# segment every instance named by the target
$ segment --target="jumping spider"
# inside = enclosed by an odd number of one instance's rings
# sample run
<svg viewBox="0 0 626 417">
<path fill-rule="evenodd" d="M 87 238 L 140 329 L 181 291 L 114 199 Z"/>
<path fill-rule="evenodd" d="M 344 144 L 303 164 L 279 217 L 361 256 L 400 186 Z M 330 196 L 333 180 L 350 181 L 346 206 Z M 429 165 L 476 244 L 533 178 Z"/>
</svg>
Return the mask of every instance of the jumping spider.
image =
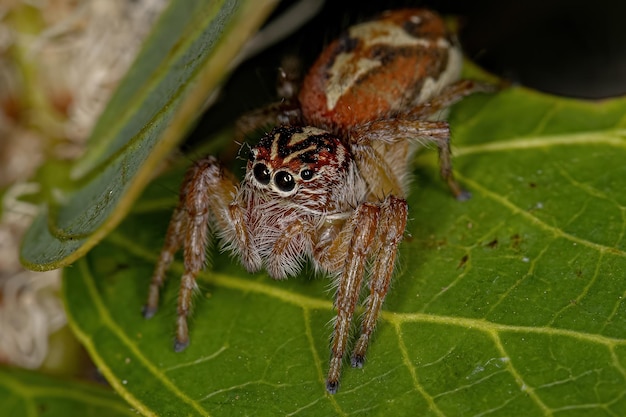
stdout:
<svg viewBox="0 0 626 417">
<path fill-rule="evenodd" d="M 184 268 L 178 301 L 175 350 L 183 350 L 189 343 L 187 321 L 196 277 L 203 266 L 209 234 L 219 236 L 223 248 L 234 252 L 249 272 L 265 268 L 273 278 L 284 279 L 299 272 L 306 260 L 317 270 L 337 280 L 336 311 L 326 387 L 331 394 L 337 391 L 353 315 L 365 275 L 371 292 L 365 300 L 360 336 L 353 350 L 351 361 L 353 368 L 361 366 L 393 273 L 397 249 L 405 230 L 408 210 L 406 198 L 413 154 L 421 146 L 433 143 L 438 147 L 441 175 L 456 198 L 462 201 L 468 197 L 454 179 L 451 168 L 448 123 L 437 119 L 447 107 L 473 92 L 490 90 L 484 84 L 458 80 L 463 57 L 453 36 L 447 31 L 440 17 L 431 11 L 420 9 L 406 9 L 383 13 L 378 19 L 353 26 L 341 37 L 328 45 L 304 78 L 300 89 L 293 81 L 292 71 L 283 72 L 281 90 L 286 96 L 281 102 L 252 113 L 239 124 L 243 132 L 270 123 L 280 126 L 263 136 L 250 152 L 245 175 L 240 184 L 212 156 L 199 160 L 189 170 L 182 184 L 179 203 L 173 214 L 151 283 L 144 315 L 150 317 L 155 314 L 166 271 L 178 249 L 184 247 Z"/>
</svg>

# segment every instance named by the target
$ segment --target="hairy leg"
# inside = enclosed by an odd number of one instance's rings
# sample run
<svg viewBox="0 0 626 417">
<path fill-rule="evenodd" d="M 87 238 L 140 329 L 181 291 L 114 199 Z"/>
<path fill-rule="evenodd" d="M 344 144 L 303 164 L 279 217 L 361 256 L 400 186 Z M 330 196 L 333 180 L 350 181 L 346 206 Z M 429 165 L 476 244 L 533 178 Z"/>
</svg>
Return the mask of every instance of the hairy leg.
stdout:
<svg viewBox="0 0 626 417">
<path fill-rule="evenodd" d="M 397 248 L 401 240 L 406 227 L 408 208 L 406 201 L 390 195 L 381 205 L 376 241 L 378 247 L 377 253 L 373 255 L 373 265 L 370 277 L 370 294 L 365 303 L 365 314 L 361 323 L 361 334 L 353 351 L 351 361 L 352 367 L 362 367 L 369 342 L 374 329 L 394 271 Z"/>
<path fill-rule="evenodd" d="M 345 226 L 350 230 L 350 245 L 345 260 L 345 265 L 341 273 L 335 301 L 335 307 L 337 311 L 332 339 L 331 354 L 326 386 L 329 393 L 336 393 L 339 383 L 343 358 L 347 350 L 347 346 L 353 314 L 358 300 L 368 255 L 375 239 L 380 209 L 376 203 L 363 203 L 356 209 L 355 213 Z"/>
<path fill-rule="evenodd" d="M 244 225 L 244 212 L 234 199 L 238 192 L 237 186 L 231 176 L 223 170 L 215 158 L 207 157 L 196 162 L 188 171 L 182 184 L 179 204 L 173 215 L 166 237 L 164 246 L 151 281 L 148 299 L 144 312 L 146 318 L 153 316 L 158 308 L 159 290 L 165 280 L 165 273 L 173 258 L 174 254 L 182 244 L 184 251 L 184 272 L 181 278 L 177 310 L 175 350 L 180 352 L 189 344 L 187 321 L 191 308 L 193 291 L 196 287 L 196 277 L 204 266 L 210 226 L 222 231 L 222 237 L 238 250 L 246 267 L 251 270 L 259 269 L 261 265 L 260 257 L 251 246 L 247 230 Z"/>
<path fill-rule="evenodd" d="M 433 143 L 438 147 L 439 155 L 440 174 L 457 200 L 467 200 L 471 195 L 462 189 L 455 179 L 452 170 L 450 142 L 450 132 L 448 123 L 443 121 L 408 120 L 401 119 L 385 119 L 372 122 L 353 129 L 350 138 L 353 150 L 364 176 L 367 176 L 369 172 L 373 172 L 376 177 L 370 178 L 374 183 L 379 181 L 380 175 L 378 168 L 371 171 L 369 167 L 362 168 L 361 164 L 370 163 L 364 150 L 377 147 L 377 142 L 392 146 L 408 141 L 420 146 Z M 385 160 L 386 165 L 390 167 L 399 165 L 406 166 L 405 161 Z M 373 162 L 372 164 L 380 166 L 379 162 Z"/>
<path fill-rule="evenodd" d="M 424 120 L 434 116 L 438 113 L 448 108 L 461 100 L 467 96 L 476 93 L 489 93 L 497 91 L 498 87 L 496 85 L 473 80 L 460 80 L 444 88 L 441 93 L 429 101 L 421 104 L 396 117 L 407 118 L 414 120 Z"/>
</svg>

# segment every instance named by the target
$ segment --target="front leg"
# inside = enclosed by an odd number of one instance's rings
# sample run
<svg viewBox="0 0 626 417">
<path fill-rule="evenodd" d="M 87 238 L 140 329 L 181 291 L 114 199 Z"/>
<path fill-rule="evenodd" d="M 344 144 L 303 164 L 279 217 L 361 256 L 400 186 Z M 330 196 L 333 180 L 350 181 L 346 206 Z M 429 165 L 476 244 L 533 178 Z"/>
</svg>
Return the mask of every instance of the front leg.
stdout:
<svg viewBox="0 0 626 417">
<path fill-rule="evenodd" d="M 332 339 L 331 355 L 326 385 L 327 391 L 332 394 L 336 393 L 339 383 L 343 358 L 347 349 L 347 345 L 353 314 L 358 300 L 368 255 L 374 243 L 380 212 L 380 207 L 373 203 L 363 203 L 356 209 L 355 213 L 345 226 L 351 231 L 350 245 L 344 262 L 345 266 L 339 278 L 339 284 L 335 301 L 335 307 L 337 311 Z M 340 233 L 340 237 L 349 236 Z"/>
<path fill-rule="evenodd" d="M 362 367 L 371 335 L 374 329 L 383 303 L 389 288 L 390 281 L 394 270 L 398 244 L 400 243 L 406 227 L 408 212 L 408 206 L 406 200 L 391 196 L 381 204 L 379 224 L 376 237 L 377 251 L 373 256 L 372 269 L 369 282 L 370 294 L 366 301 L 364 316 L 361 323 L 361 334 L 354 349 L 351 360 L 352 367 Z"/>
<path fill-rule="evenodd" d="M 335 248 L 346 247 L 344 266 L 339 279 L 339 284 L 335 304 L 337 311 L 332 340 L 331 356 L 326 386 L 329 393 L 334 394 L 338 388 L 343 358 L 345 354 L 353 316 L 359 296 L 368 259 L 373 262 L 369 280 L 370 294 L 365 303 L 365 313 L 361 326 L 361 334 L 353 352 L 351 362 L 353 367 L 361 367 L 364 361 L 366 351 L 388 289 L 395 264 L 397 248 L 405 230 L 408 211 L 406 200 L 394 196 L 390 196 L 380 203 L 364 203 L 359 206 L 330 246 Z M 332 266 L 343 254 L 335 253 L 320 253 L 320 258 Z"/>
<path fill-rule="evenodd" d="M 251 240 L 244 222 L 244 208 L 234 199 L 237 195 L 237 185 L 229 174 L 223 170 L 215 158 L 207 157 L 197 162 L 189 169 L 181 186 L 180 199 L 169 226 L 164 245 L 151 281 L 147 303 L 144 309 L 144 316 L 149 319 L 157 312 L 159 298 L 159 291 L 164 282 L 167 269 L 180 246 L 184 246 L 184 273 L 181 279 L 177 312 L 175 350 L 180 352 L 189 344 L 187 320 L 191 307 L 193 291 L 196 287 L 196 277 L 204 265 L 210 227 L 214 227 L 221 231 L 221 237 L 238 251 L 246 267 L 250 270 L 260 269 L 261 261 L 251 244 Z"/>
</svg>

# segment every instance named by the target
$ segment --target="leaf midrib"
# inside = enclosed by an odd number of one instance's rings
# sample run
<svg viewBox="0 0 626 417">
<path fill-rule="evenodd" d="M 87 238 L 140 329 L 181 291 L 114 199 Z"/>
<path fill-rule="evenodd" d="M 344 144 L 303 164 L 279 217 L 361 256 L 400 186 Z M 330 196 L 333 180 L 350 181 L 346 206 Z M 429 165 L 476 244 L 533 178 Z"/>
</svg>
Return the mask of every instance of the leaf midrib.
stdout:
<svg viewBox="0 0 626 417">
<path fill-rule="evenodd" d="M 606 145 L 626 149 L 626 129 L 608 129 L 610 130 L 592 131 L 577 133 L 567 133 L 556 135 L 523 136 L 515 138 L 509 138 L 476 145 L 466 145 L 455 147 L 453 153 L 455 157 L 467 156 L 467 155 L 528 149 L 549 148 L 556 146 L 582 146 L 580 145 L 591 146 Z"/>
</svg>

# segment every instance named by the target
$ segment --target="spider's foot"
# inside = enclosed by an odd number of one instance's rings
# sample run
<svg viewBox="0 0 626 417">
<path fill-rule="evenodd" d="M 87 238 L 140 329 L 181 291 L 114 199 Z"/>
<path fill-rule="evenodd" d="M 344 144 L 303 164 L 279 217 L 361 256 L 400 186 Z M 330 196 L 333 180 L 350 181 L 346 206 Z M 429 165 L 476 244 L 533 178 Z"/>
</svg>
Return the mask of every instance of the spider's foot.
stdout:
<svg viewBox="0 0 626 417">
<path fill-rule="evenodd" d="M 495 85 L 494 83 L 471 80 L 468 86 L 468 91 L 472 93 L 495 93 L 505 88 L 509 87 L 511 83 L 508 81 L 501 81 Z"/>
<path fill-rule="evenodd" d="M 337 381 L 335 381 L 327 380 L 326 385 L 326 389 L 328 393 L 332 394 L 336 394 L 337 391 L 339 386 L 339 382 Z"/>
<path fill-rule="evenodd" d="M 457 201 L 468 201 L 470 198 L 471 200 L 472 195 L 469 191 L 465 190 L 461 190 L 456 196 Z"/>
<path fill-rule="evenodd" d="M 142 314 L 145 319 L 149 319 L 153 317 L 156 313 L 158 309 L 158 308 L 147 304 L 143 306 L 142 310 Z"/>
<path fill-rule="evenodd" d="M 461 187 L 453 177 L 452 172 L 447 170 L 442 170 L 442 178 L 446 179 L 447 184 L 450 191 L 457 201 L 468 201 L 471 197 L 471 193 Z"/>
<path fill-rule="evenodd" d="M 362 368 L 364 364 L 365 359 L 364 355 L 358 354 L 354 354 L 351 358 L 351 366 L 354 368 Z"/>
<path fill-rule="evenodd" d="M 185 350 L 188 346 L 189 344 L 189 340 L 183 341 L 176 340 L 174 344 L 174 351 L 177 352 L 181 352 Z"/>
</svg>

